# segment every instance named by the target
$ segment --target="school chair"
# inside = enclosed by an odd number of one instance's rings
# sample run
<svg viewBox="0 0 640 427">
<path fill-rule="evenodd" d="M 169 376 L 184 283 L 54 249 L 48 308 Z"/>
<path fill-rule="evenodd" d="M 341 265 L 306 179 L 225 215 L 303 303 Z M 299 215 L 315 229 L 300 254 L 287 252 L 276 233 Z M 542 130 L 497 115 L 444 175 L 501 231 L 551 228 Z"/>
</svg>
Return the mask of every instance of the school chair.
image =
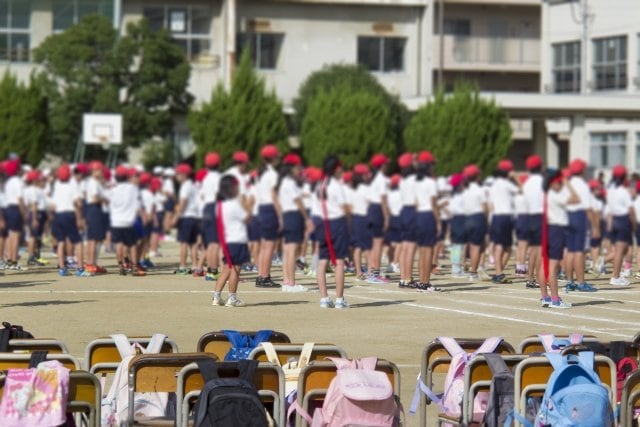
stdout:
<svg viewBox="0 0 640 427">
<path fill-rule="evenodd" d="M 197 351 L 211 353 L 215 354 L 220 360 L 224 360 L 225 356 L 232 347 L 223 331 L 213 331 L 203 334 L 199 339 L 197 345 Z M 273 331 L 268 341 L 275 344 L 285 344 L 291 342 L 290 338 L 284 333 L 277 331 Z M 240 331 L 240 334 L 252 336 L 255 336 L 256 331 Z"/>
<path fill-rule="evenodd" d="M 334 363 L 330 361 L 312 361 L 302 370 L 298 379 L 297 396 L 297 404 L 312 416 L 315 408 L 321 407 L 330 384 L 337 374 L 337 369 Z M 378 359 L 375 370 L 384 372 L 388 377 L 393 387 L 395 400 L 400 403 L 401 378 L 398 367 L 392 362 L 382 359 Z M 295 425 L 299 427 L 307 427 L 308 423 L 300 414 L 296 414 L 296 421 Z"/>
<path fill-rule="evenodd" d="M 545 349 L 540 338 L 536 335 L 525 337 L 519 344 L 517 350 L 519 354 L 523 354 L 544 353 Z M 601 344 L 605 345 L 605 343 L 601 342 L 597 337 L 590 335 L 585 335 L 582 342 L 585 343 Z M 564 340 L 569 339 L 569 335 L 555 335 L 555 339 L 562 339 Z"/>
<path fill-rule="evenodd" d="M 515 412 L 523 415 L 525 411 L 527 398 L 531 396 L 543 396 L 548 381 L 554 370 L 551 364 L 547 358 L 543 356 L 530 356 L 519 363 L 516 367 L 514 375 L 514 408 Z M 616 367 L 613 361 L 608 357 L 596 354 L 594 361 L 594 368 L 598 374 L 602 383 L 609 391 L 612 408 L 616 407 L 616 398 L 615 394 L 616 386 Z M 572 346 L 567 353 L 577 350 L 576 346 Z M 516 419 L 515 426 L 519 427 L 520 423 Z"/>
<path fill-rule="evenodd" d="M 452 358 L 442 344 L 438 339 L 434 339 L 423 349 L 421 362 L 420 379 L 427 387 L 433 390 L 433 378 L 434 374 L 447 374 Z M 484 343 L 485 339 L 467 338 L 455 338 L 459 345 L 467 352 L 472 352 L 476 350 Z M 420 421 L 419 426 L 424 427 L 427 425 L 427 405 L 431 403 L 430 399 L 421 391 L 419 402 Z M 515 350 L 511 344 L 503 340 L 496 349 L 494 353 L 503 354 L 514 354 Z"/>
<path fill-rule="evenodd" d="M 285 397 L 285 380 L 283 371 L 279 366 L 267 363 L 259 363 L 254 376 L 254 384 L 263 403 L 270 413 L 277 426 L 286 426 Z M 178 375 L 176 397 L 178 407 L 176 412 L 177 416 L 176 427 L 187 427 L 189 423 L 189 413 L 205 384 L 204 380 L 196 363 L 192 363 L 182 368 Z M 232 377 L 237 374 L 232 370 L 233 362 L 219 362 L 219 376 L 224 377 Z"/>
<path fill-rule="evenodd" d="M 9 340 L 7 352 L 20 353 L 31 353 L 35 351 L 47 351 L 48 353 L 63 354 L 67 354 L 69 353 L 66 345 L 61 341 L 53 339 L 15 339 Z"/>
<path fill-rule="evenodd" d="M 174 353 L 142 354 L 134 356 L 129 363 L 128 375 L 129 393 L 129 402 L 128 425 L 131 426 L 135 423 L 139 425 L 147 425 L 146 423 L 154 424 L 161 420 L 135 420 L 134 405 L 133 405 L 135 393 L 146 392 L 162 392 L 175 393 L 177 390 L 177 378 L 181 369 L 190 364 L 204 358 L 210 358 L 217 362 L 217 357 L 209 353 L 198 352 L 196 353 Z"/>
<path fill-rule="evenodd" d="M 310 360 L 324 360 L 328 357 L 347 358 L 346 352 L 341 348 L 337 346 L 329 344 L 314 344 L 313 349 L 311 353 Z M 274 347 L 281 365 L 287 363 L 290 359 L 299 357 L 303 348 L 304 344 L 300 343 L 296 343 L 292 344 L 275 344 Z M 269 362 L 267 355 L 263 347 L 260 345 L 251 351 L 248 359 L 256 360 L 260 362 Z"/>
<path fill-rule="evenodd" d="M 109 374 L 114 374 L 121 360 L 121 356 L 113 339 L 109 337 L 92 340 L 87 346 L 85 350 L 84 369 L 99 376 Z M 178 348 L 176 342 L 169 338 L 166 338 L 160 353 L 178 353 Z M 128 337 L 131 344 L 138 343 L 146 347 L 149 343 L 152 337 L 148 336 L 146 337 Z"/>
<path fill-rule="evenodd" d="M 0 371 L 4 371 L 13 368 L 28 368 L 32 354 L 26 353 L 0 353 Z M 81 366 L 77 358 L 68 354 L 54 354 L 46 354 L 46 360 L 57 360 L 65 367 L 72 371 L 80 370 Z"/>
<path fill-rule="evenodd" d="M 620 406 L 620 419 L 619 425 L 624 426 L 632 426 L 633 424 L 634 413 L 636 408 L 640 407 L 640 370 L 636 370 L 626 378 L 622 391 Z"/>
</svg>

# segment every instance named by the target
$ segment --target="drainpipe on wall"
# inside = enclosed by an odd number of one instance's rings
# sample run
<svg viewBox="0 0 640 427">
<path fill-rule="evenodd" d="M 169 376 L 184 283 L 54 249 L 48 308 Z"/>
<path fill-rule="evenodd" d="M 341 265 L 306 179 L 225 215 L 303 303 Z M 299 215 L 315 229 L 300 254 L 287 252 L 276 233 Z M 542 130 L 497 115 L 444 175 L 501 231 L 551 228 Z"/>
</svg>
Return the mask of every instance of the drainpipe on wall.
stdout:
<svg viewBox="0 0 640 427">
<path fill-rule="evenodd" d="M 113 0 L 113 26 L 116 30 L 119 35 L 121 31 L 121 26 L 122 4 L 122 0 Z"/>
<path fill-rule="evenodd" d="M 225 83 L 225 87 L 229 90 L 230 89 L 236 61 L 236 11 L 236 0 L 227 0 L 226 17 L 227 20 L 226 25 L 226 67 L 224 79 Z"/>
</svg>

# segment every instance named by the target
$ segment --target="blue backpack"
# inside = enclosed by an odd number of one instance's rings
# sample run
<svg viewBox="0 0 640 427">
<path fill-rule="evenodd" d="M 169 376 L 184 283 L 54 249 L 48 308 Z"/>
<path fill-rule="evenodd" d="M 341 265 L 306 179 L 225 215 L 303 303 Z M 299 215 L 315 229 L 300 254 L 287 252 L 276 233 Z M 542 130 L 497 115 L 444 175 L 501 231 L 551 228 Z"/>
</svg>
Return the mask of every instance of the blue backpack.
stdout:
<svg viewBox="0 0 640 427">
<path fill-rule="evenodd" d="M 614 423 L 614 417 L 607 389 L 602 385 L 599 377 L 594 368 L 594 352 L 580 352 L 578 356 L 572 355 L 562 355 L 555 353 L 545 353 L 555 371 L 548 380 L 542 401 L 534 423 L 535 426 L 572 427 L 612 427 Z"/>
<path fill-rule="evenodd" d="M 235 361 L 247 359 L 252 350 L 256 348 L 261 343 L 269 340 L 272 334 L 273 330 L 261 330 L 256 332 L 255 336 L 241 334 L 240 332 L 233 330 L 223 330 L 223 332 L 232 346 L 232 347 L 225 356 L 224 361 Z"/>
</svg>

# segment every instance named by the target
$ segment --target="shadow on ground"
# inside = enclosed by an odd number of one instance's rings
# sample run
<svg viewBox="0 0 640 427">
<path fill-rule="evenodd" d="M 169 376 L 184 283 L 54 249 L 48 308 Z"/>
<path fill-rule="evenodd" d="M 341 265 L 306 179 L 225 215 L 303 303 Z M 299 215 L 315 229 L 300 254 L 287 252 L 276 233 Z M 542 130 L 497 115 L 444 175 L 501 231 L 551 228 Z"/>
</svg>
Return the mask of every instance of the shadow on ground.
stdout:
<svg viewBox="0 0 640 427">
<path fill-rule="evenodd" d="M 35 301 L 18 303 L 2 304 L 2 307 L 6 308 L 13 307 L 34 307 L 54 305 L 68 305 L 84 303 L 93 302 L 97 302 L 94 300 L 82 300 L 78 301 L 58 300 L 50 300 L 48 301 Z"/>
<path fill-rule="evenodd" d="M 262 302 L 253 304 L 254 303 L 248 304 L 252 307 L 267 306 L 281 306 L 290 305 L 305 304 L 310 302 L 308 301 L 270 301 L 266 302 Z"/>
<path fill-rule="evenodd" d="M 350 304 L 350 308 L 359 308 L 376 307 L 389 306 L 398 305 L 406 303 L 415 303 L 415 300 L 398 300 L 394 301 L 377 301 L 368 303 Z"/>
<path fill-rule="evenodd" d="M 43 285 L 49 285 L 53 283 L 53 281 L 23 281 L 19 282 L 0 282 L 0 289 L 12 289 L 19 288 L 36 286 Z"/>
<path fill-rule="evenodd" d="M 595 300 L 591 301 L 586 301 L 584 302 L 572 303 L 573 308 L 574 307 L 587 306 L 593 306 L 609 304 L 624 304 L 624 302 L 623 301 L 611 300 Z"/>
</svg>

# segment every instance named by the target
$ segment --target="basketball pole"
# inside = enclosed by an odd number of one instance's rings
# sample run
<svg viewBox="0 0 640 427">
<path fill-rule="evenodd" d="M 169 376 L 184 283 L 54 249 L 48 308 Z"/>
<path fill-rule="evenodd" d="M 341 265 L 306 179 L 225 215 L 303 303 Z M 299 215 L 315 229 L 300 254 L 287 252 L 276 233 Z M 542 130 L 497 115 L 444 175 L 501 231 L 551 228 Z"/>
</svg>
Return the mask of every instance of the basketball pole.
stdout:
<svg viewBox="0 0 640 427">
<path fill-rule="evenodd" d="M 73 163 L 79 163 L 83 161 L 85 152 L 84 142 L 82 138 L 82 136 L 79 136 L 77 141 L 73 158 Z"/>
</svg>

